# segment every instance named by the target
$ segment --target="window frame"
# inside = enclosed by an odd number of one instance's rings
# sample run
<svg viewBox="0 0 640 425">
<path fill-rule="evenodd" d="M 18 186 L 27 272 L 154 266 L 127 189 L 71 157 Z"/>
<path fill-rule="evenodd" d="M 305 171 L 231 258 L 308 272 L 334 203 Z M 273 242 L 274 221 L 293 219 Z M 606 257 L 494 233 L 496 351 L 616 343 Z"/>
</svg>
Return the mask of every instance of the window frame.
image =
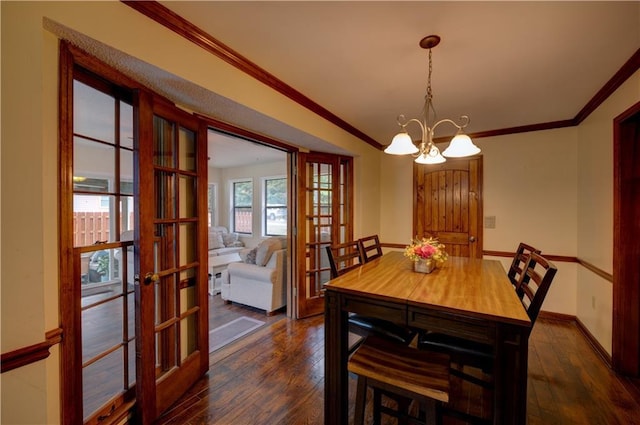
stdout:
<svg viewBox="0 0 640 425">
<path fill-rule="evenodd" d="M 262 206 L 261 211 L 262 233 L 264 237 L 277 236 L 287 236 L 286 227 L 284 234 L 272 234 L 268 233 L 268 227 L 267 223 L 268 215 L 268 208 L 274 208 L 283 209 L 285 212 L 285 225 L 288 217 L 288 207 L 287 203 L 288 197 L 288 184 L 286 175 L 278 175 L 276 176 L 266 176 L 261 179 Z M 283 180 L 284 182 L 285 192 L 284 194 L 285 204 L 277 204 L 267 205 L 267 185 L 269 181 L 273 181 L 275 180 Z"/>
<path fill-rule="evenodd" d="M 231 232 L 243 235 L 251 236 L 254 232 L 253 220 L 254 216 L 254 195 L 253 178 L 239 178 L 229 180 L 230 207 L 229 226 Z M 249 206 L 236 206 L 235 199 L 235 191 L 237 183 L 249 183 L 251 187 L 251 201 Z M 240 208 L 249 208 L 251 213 L 250 228 L 250 232 L 238 231 L 236 224 L 236 210 Z"/>
</svg>

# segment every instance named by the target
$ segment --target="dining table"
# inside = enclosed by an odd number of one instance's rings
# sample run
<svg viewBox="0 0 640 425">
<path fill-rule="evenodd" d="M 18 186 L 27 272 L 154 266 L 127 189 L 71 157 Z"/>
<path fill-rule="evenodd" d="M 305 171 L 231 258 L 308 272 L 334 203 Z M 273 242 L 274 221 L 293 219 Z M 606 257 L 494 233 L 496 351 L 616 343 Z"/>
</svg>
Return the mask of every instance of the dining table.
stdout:
<svg viewBox="0 0 640 425">
<path fill-rule="evenodd" d="M 386 320 L 418 330 L 429 330 L 492 345 L 494 356 L 493 424 L 526 424 L 528 340 L 532 324 L 500 261 L 480 258 L 451 257 L 430 273 L 421 273 L 414 271 L 412 260 L 399 251 L 392 251 L 328 282 L 325 287 L 325 365 L 324 424 L 329 425 L 348 424 L 348 377 L 347 364 L 349 352 L 348 331 L 348 314 L 354 313 Z"/>
</svg>

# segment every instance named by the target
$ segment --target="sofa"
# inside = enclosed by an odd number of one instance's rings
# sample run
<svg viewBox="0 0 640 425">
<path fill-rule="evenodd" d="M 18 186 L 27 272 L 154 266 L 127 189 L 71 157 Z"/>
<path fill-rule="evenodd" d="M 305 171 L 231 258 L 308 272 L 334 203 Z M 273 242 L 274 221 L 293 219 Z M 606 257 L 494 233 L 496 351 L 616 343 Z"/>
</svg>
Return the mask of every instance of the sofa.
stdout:
<svg viewBox="0 0 640 425">
<path fill-rule="evenodd" d="M 263 310 L 269 315 L 276 310 L 286 306 L 287 276 L 287 259 L 286 238 L 267 238 L 252 250 L 243 250 L 240 255 L 244 262 L 232 263 L 221 274 L 221 298 L 229 303 L 234 302 Z"/>
<path fill-rule="evenodd" d="M 232 233 L 228 232 L 227 228 L 223 226 L 214 226 L 209 227 L 208 240 L 208 246 L 209 256 L 216 256 L 240 252 L 244 248 L 244 243 L 238 239 L 238 233 Z"/>
</svg>

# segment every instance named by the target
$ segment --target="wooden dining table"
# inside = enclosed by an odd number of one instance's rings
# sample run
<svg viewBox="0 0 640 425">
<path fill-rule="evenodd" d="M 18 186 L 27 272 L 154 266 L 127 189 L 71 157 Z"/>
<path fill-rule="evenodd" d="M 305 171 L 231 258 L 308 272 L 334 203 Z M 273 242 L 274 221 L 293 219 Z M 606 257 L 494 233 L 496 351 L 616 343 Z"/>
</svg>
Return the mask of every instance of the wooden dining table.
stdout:
<svg viewBox="0 0 640 425">
<path fill-rule="evenodd" d="M 413 272 L 413 262 L 395 250 L 330 281 L 326 284 L 325 299 L 325 425 L 348 424 L 348 316 L 350 312 L 383 319 L 420 330 L 435 331 L 488 344 L 494 347 L 495 358 L 494 363 L 493 424 L 525 424 L 528 356 L 528 340 L 532 324 L 501 263 L 497 260 L 451 257 L 439 268 L 428 274 Z"/>
</svg>

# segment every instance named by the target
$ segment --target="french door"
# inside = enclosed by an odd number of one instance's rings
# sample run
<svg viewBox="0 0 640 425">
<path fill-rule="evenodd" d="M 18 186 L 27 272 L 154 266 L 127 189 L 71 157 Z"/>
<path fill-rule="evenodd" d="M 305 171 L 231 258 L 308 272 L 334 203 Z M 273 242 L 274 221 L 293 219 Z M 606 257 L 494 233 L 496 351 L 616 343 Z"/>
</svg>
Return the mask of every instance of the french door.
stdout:
<svg viewBox="0 0 640 425">
<path fill-rule="evenodd" d="M 352 158 L 318 153 L 313 154 L 298 153 L 298 219 L 298 248 L 297 257 L 298 261 L 296 285 L 296 316 L 300 318 L 323 313 L 324 309 L 323 285 L 330 280 L 330 269 L 326 249 L 331 244 L 344 242 L 353 239 L 352 219 L 353 215 L 353 199 Z"/>
<path fill-rule="evenodd" d="M 476 258 L 482 258 L 482 225 L 480 221 L 482 214 L 482 156 L 469 159 L 448 159 L 445 163 L 427 166 L 414 163 L 414 235 L 421 237 L 433 236 L 446 246 L 446 250 L 449 255 Z"/>
<path fill-rule="evenodd" d="M 135 177 L 137 209 L 140 218 L 135 239 L 139 242 L 139 267 L 135 285 L 136 315 L 136 366 L 137 373 L 136 397 L 140 424 L 151 423 L 174 402 L 202 375 L 208 370 L 208 333 L 207 260 L 206 235 L 207 223 L 206 126 L 192 116 L 156 99 L 146 92 L 138 91 L 137 96 L 137 136 L 139 144 Z"/>
<path fill-rule="evenodd" d="M 135 423 L 150 424 L 208 370 L 207 223 L 207 201 L 206 128 L 199 120 L 147 92 L 137 84 L 65 42 L 61 42 L 60 81 L 60 325 L 63 330 L 61 349 L 61 423 L 86 424 L 119 423 L 128 418 Z M 137 417 L 129 418 L 134 409 Z"/>
</svg>

